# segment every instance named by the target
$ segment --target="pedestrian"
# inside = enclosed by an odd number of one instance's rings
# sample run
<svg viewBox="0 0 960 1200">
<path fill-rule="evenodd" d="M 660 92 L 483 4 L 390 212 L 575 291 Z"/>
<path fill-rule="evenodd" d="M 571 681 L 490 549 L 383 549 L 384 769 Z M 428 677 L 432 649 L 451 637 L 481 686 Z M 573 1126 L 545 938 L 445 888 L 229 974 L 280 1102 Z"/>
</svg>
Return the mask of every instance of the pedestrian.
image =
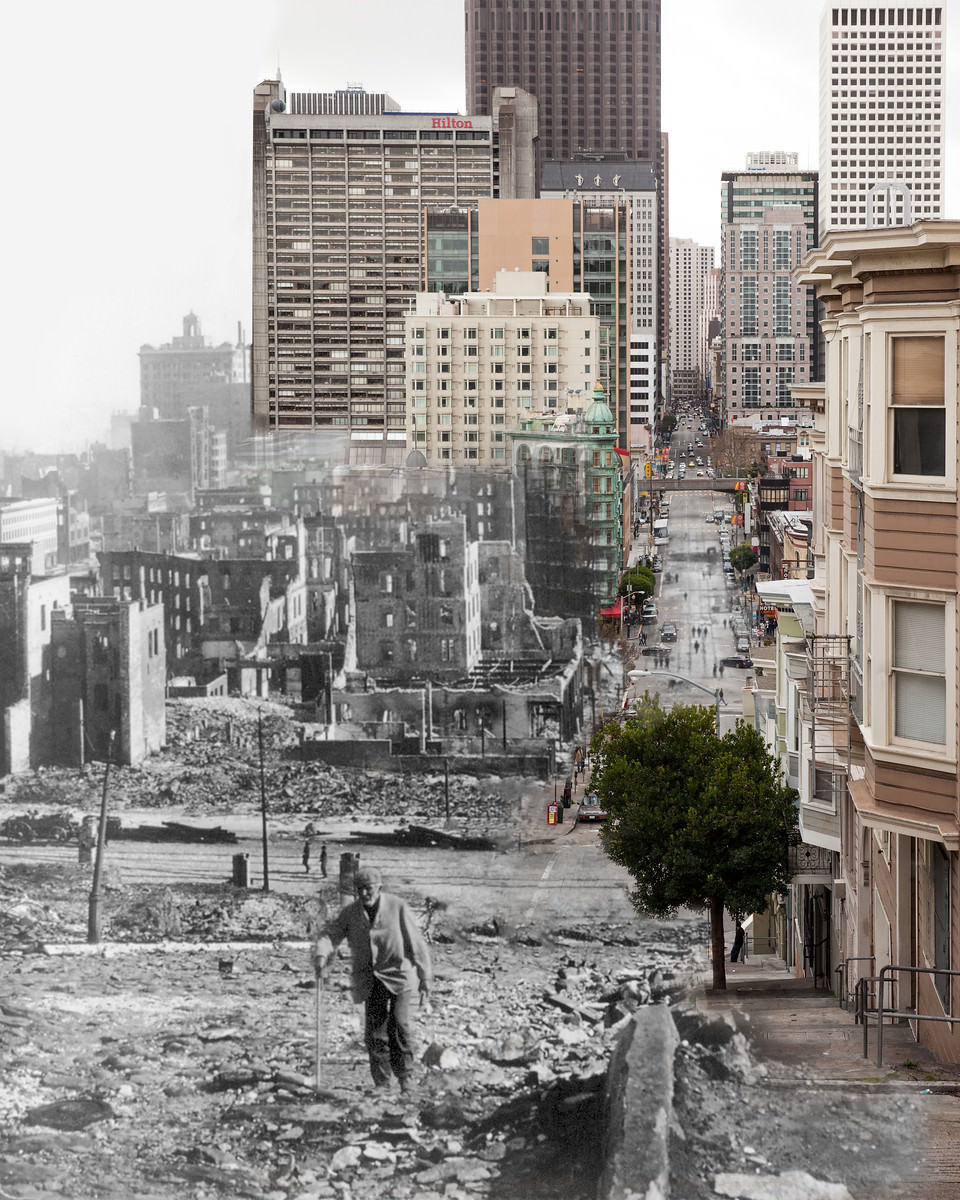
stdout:
<svg viewBox="0 0 960 1200">
<path fill-rule="evenodd" d="M 321 843 L 319 859 L 321 874 L 322 879 L 327 877 L 327 848 L 325 843 Z"/>
<path fill-rule="evenodd" d="M 310 869 L 311 847 L 311 843 L 309 839 L 307 839 L 304 844 L 302 855 L 302 862 L 305 873 L 309 873 Z"/>
<path fill-rule="evenodd" d="M 724 666 L 723 662 L 721 662 L 719 668 L 719 672 L 721 677 L 723 677 L 724 673 Z"/>
<path fill-rule="evenodd" d="M 731 951 L 730 959 L 733 964 L 741 959 L 745 940 L 745 932 L 741 923 L 738 919 L 736 922 L 735 933 Z"/>
<path fill-rule="evenodd" d="M 336 947 L 346 938 L 351 953 L 353 1001 L 365 1004 L 365 1042 L 375 1089 L 388 1089 L 395 1074 L 402 1092 L 409 1095 L 413 1083 L 414 1045 L 411 1008 L 413 995 L 418 988 L 422 1004 L 432 985 L 432 968 L 429 951 L 411 909 L 402 898 L 382 890 L 382 875 L 378 869 L 365 867 L 358 871 L 355 880 L 357 899 L 345 907 L 323 928 L 314 951 L 315 972 L 319 975 L 332 959 Z"/>
<path fill-rule="evenodd" d="M 699 641 L 695 641 L 694 644 L 694 651 L 698 653 L 700 646 Z"/>
<path fill-rule="evenodd" d="M 718 665 L 716 661 L 715 661 L 713 665 L 713 676 L 716 677 L 718 673 Z"/>
</svg>

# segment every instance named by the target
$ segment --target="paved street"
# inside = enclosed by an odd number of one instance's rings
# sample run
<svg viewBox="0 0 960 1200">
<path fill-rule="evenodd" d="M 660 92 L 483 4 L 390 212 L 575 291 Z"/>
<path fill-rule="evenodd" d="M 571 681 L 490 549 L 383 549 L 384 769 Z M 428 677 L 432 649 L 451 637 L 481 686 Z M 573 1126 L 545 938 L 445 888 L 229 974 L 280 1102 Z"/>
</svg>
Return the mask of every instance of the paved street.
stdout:
<svg viewBox="0 0 960 1200">
<path fill-rule="evenodd" d="M 716 508 L 731 509 L 730 495 L 705 488 L 698 490 L 671 492 L 668 544 L 657 547 L 663 561 L 663 571 L 657 576 L 658 627 L 644 627 L 650 644 L 658 642 L 659 625 L 671 621 L 678 627 L 678 640 L 671 648 L 669 670 L 692 679 L 711 691 L 722 687 L 726 704 L 721 707 L 721 732 L 729 728 L 742 713 L 740 690 L 747 673 L 737 668 L 721 667 L 721 659 L 734 653 L 735 641 L 730 622 L 737 595 L 735 586 L 726 582 L 722 568 L 718 526 L 705 520 Z M 630 694 L 640 694 L 643 690 L 657 691 L 666 699 L 686 703 L 711 703 L 704 693 L 683 683 L 654 676 L 647 681 L 635 680 Z M 639 669 L 659 670 L 654 655 L 640 653 L 635 630 L 627 645 L 628 656 Z M 732 545 L 737 534 L 732 530 Z"/>
</svg>

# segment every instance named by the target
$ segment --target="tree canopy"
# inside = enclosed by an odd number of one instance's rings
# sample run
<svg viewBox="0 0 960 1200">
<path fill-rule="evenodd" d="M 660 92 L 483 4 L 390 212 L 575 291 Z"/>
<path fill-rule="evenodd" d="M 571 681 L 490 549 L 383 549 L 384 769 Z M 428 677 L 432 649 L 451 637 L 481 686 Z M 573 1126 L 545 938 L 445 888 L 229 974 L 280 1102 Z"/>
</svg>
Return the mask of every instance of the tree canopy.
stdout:
<svg viewBox="0 0 960 1200">
<path fill-rule="evenodd" d="M 592 785 L 610 814 L 599 836 L 606 854 L 629 871 L 635 885 L 630 899 L 639 913 L 667 917 L 681 908 L 710 907 L 715 988 L 726 988 L 722 917 L 725 908 L 737 916 L 764 911 L 771 894 L 785 894 L 789 883 L 788 845 L 796 840 L 796 791 L 784 783 L 778 761 L 770 755 L 760 733 L 743 722 L 719 738 L 712 708 L 678 705 L 668 712 L 660 707 L 659 696 L 644 693 L 627 719 L 610 722 L 594 736 L 592 747 L 596 763 Z"/>
<path fill-rule="evenodd" d="M 749 543 L 745 542 L 732 548 L 729 553 L 729 560 L 734 569 L 740 571 L 746 570 L 755 565 L 758 560 L 758 555 Z"/>
<path fill-rule="evenodd" d="M 655 592 L 655 575 L 649 567 L 644 565 L 636 565 L 623 573 L 618 590 L 620 596 L 626 596 L 633 592 L 642 591 L 647 598 Z"/>
</svg>

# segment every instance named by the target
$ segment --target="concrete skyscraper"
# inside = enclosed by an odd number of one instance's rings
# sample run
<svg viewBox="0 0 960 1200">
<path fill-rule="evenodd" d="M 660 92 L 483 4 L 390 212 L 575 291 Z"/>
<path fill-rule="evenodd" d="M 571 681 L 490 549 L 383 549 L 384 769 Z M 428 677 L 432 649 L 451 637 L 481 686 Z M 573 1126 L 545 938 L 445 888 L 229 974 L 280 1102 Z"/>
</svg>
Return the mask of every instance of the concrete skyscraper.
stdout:
<svg viewBox="0 0 960 1200">
<path fill-rule="evenodd" d="M 586 152 L 629 160 L 659 161 L 661 151 L 660 0 L 522 0 L 465 0 L 466 90 L 468 113 L 491 114 L 494 89 L 502 85 L 521 87 L 538 98 L 540 122 L 540 154 L 543 160 L 576 160 Z"/>
<path fill-rule="evenodd" d="M 820 231 L 850 226 L 867 227 L 904 224 L 941 217 L 942 185 L 945 7 L 842 7 L 827 5 L 822 16 L 820 35 Z"/>
<path fill-rule="evenodd" d="M 403 319 L 423 285 L 423 234 L 427 210 L 449 206 L 474 207 L 480 199 L 534 195 L 533 139 L 536 133 L 536 104 L 521 88 L 503 88 L 495 95 L 493 115 L 465 117 L 456 114 L 404 113 L 391 97 L 355 89 L 329 93 L 288 93 L 280 80 L 267 80 L 255 88 L 253 119 L 253 418 L 255 431 L 332 429 L 349 434 L 352 461 L 401 462 L 407 434 Z"/>
<path fill-rule="evenodd" d="M 465 0 L 466 95 L 468 112 L 489 113 L 495 87 L 517 85 L 533 95 L 538 103 L 538 181 L 542 194 L 557 195 L 557 172 L 549 164 L 562 164 L 565 181 L 578 175 L 606 181 L 618 174 L 618 164 L 641 163 L 649 166 L 656 195 L 655 229 L 645 236 L 645 247 L 655 252 L 655 286 L 651 290 L 656 309 L 649 319 L 632 316 L 629 336 L 637 359 L 643 359 L 659 399 L 662 366 L 666 364 L 667 319 L 669 298 L 668 243 L 667 140 L 661 129 L 661 0 Z M 648 383 L 629 387 L 632 419 L 646 423 L 654 418 Z M 629 398 L 620 388 L 608 397 L 612 408 L 622 416 Z M 641 296 L 646 276 L 633 279 L 635 295 Z M 648 214 L 637 207 L 636 220 L 648 221 Z"/>
<path fill-rule="evenodd" d="M 799 169 L 797 153 L 761 152 L 747 155 L 746 170 L 722 174 L 721 266 L 723 273 L 723 375 L 716 385 L 726 423 L 736 425 L 796 415 L 790 385 L 819 378 L 814 296 L 811 289 L 795 284 L 791 274 L 817 242 L 817 172 Z"/>
<path fill-rule="evenodd" d="M 671 336 L 670 353 L 671 375 L 671 395 L 674 402 L 687 402 L 701 398 L 707 373 L 707 328 L 705 320 L 707 283 L 714 263 L 714 248 L 700 245 L 688 239 L 671 238 L 669 249 L 670 258 Z"/>
</svg>

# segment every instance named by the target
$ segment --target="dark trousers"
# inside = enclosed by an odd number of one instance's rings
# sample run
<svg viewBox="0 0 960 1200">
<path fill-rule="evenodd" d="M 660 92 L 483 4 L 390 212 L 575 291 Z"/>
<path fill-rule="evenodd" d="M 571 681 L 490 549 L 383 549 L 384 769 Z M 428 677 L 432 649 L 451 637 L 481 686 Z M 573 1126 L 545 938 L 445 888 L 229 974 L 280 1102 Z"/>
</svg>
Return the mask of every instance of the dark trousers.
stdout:
<svg viewBox="0 0 960 1200">
<path fill-rule="evenodd" d="M 411 1075 L 413 1065 L 413 1041 L 410 1023 L 410 992 L 395 994 L 389 991 L 380 980 L 374 979 L 372 991 L 366 1002 L 365 1019 L 365 1036 L 373 1081 L 378 1085 L 387 1083 L 393 1073 L 401 1080 Z"/>
</svg>

